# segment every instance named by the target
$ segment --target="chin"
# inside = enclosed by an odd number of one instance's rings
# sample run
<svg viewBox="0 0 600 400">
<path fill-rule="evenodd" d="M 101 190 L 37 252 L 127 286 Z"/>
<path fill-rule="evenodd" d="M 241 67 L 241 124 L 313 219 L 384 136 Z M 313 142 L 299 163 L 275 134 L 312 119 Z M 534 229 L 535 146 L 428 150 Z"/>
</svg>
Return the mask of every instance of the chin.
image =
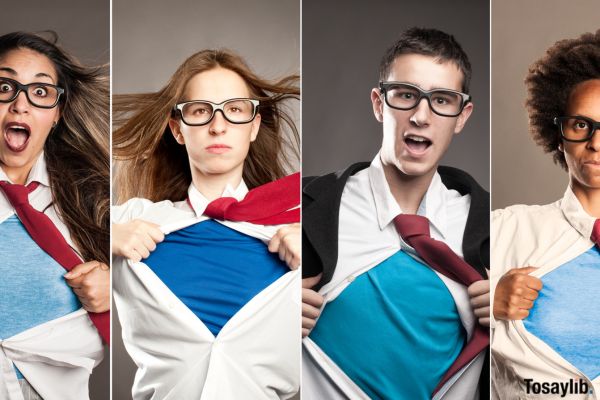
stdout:
<svg viewBox="0 0 600 400">
<path fill-rule="evenodd" d="M 415 162 L 398 160 L 395 164 L 396 168 L 403 174 L 407 176 L 414 177 L 418 177 L 426 175 L 435 169 L 435 165 L 431 165 L 430 163 Z"/>
</svg>

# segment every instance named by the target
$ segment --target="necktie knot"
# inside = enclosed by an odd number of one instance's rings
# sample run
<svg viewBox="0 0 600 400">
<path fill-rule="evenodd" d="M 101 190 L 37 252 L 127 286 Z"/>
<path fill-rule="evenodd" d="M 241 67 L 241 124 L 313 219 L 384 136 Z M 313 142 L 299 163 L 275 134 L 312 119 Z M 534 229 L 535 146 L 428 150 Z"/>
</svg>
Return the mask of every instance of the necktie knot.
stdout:
<svg viewBox="0 0 600 400">
<path fill-rule="evenodd" d="M 417 236 L 430 236 L 429 224 L 429 220 L 425 217 L 417 215 L 401 214 L 394 218 L 394 223 L 397 230 L 404 240 L 410 243 L 410 238 Z"/>
<path fill-rule="evenodd" d="M 210 218 L 220 220 L 226 220 L 226 213 L 228 208 L 233 204 L 238 202 L 235 198 L 231 197 L 221 197 L 210 202 L 205 209 L 204 214 Z"/>
<path fill-rule="evenodd" d="M 591 239 L 596 245 L 600 246 L 600 219 L 596 219 L 592 230 Z"/>
<path fill-rule="evenodd" d="M 13 207 L 21 206 L 29 203 L 28 195 L 32 191 L 38 186 L 38 182 L 33 182 L 26 186 L 18 184 L 11 184 L 5 181 L 0 181 L 0 187 L 4 192 L 7 198 Z"/>
</svg>

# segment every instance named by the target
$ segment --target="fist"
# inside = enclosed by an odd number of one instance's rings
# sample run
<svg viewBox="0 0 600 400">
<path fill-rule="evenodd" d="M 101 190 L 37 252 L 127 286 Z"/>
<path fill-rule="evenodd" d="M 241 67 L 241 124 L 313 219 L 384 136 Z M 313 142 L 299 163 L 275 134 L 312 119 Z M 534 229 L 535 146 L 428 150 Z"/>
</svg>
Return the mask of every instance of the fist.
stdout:
<svg viewBox="0 0 600 400">
<path fill-rule="evenodd" d="M 525 267 L 512 269 L 502 276 L 497 285 L 494 298 L 494 305 L 493 310 L 495 318 L 505 320 L 520 320 L 524 319 L 529 315 L 529 311 L 533 306 L 543 285 L 540 279 L 529 275 L 538 268 L 532 267 Z"/>
<path fill-rule="evenodd" d="M 112 254 L 124 257 L 133 261 L 138 262 L 145 258 L 149 257 L 150 253 L 156 249 L 156 244 L 164 240 L 164 235 L 158 225 L 137 219 L 123 224 L 112 224 Z"/>
</svg>

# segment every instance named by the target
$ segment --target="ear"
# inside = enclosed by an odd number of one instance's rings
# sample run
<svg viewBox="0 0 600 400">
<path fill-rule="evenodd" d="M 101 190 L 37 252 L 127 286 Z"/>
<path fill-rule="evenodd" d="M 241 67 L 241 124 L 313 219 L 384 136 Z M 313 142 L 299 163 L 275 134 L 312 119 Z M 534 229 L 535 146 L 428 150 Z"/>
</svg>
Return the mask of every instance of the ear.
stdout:
<svg viewBox="0 0 600 400">
<path fill-rule="evenodd" d="M 472 104 L 471 102 L 467 104 L 457 118 L 457 122 L 454 130 L 454 134 L 457 134 L 461 132 L 470 116 L 473 110 L 473 102 Z"/>
<path fill-rule="evenodd" d="M 373 88 L 371 92 L 371 98 L 373 110 L 375 117 L 379 122 L 383 122 L 383 104 L 380 90 L 377 88 Z"/>
<path fill-rule="evenodd" d="M 253 121 L 252 120 L 251 134 L 250 141 L 252 142 L 256 140 L 259 130 L 261 121 L 261 117 L 260 113 L 257 113 Z"/>
<path fill-rule="evenodd" d="M 169 125 L 171 132 L 173 135 L 175 139 L 180 145 L 184 145 L 185 143 L 184 137 L 182 133 L 181 133 L 179 121 L 175 119 L 171 118 L 169 120 Z"/>
</svg>

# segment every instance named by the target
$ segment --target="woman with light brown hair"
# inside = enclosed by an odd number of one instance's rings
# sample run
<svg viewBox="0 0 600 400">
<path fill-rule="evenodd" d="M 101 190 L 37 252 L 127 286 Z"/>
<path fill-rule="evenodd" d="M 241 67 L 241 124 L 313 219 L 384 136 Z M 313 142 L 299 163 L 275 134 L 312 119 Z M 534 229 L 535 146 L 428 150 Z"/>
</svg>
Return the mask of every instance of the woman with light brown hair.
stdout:
<svg viewBox="0 0 600 400">
<path fill-rule="evenodd" d="M 112 139 L 117 172 L 117 202 L 127 202 L 113 209 L 114 292 L 126 349 L 138 367 L 133 390 L 133 398 L 275 399 L 292 397 L 298 391 L 300 338 L 296 334 L 300 326 L 299 291 L 300 238 L 299 229 L 299 174 L 284 176 L 291 165 L 291 157 L 298 154 L 299 138 L 293 117 L 285 110 L 288 99 L 299 99 L 298 76 L 291 76 L 272 82 L 259 78 L 240 57 L 227 50 L 204 50 L 193 55 L 182 64 L 164 88 L 155 93 L 116 96 L 113 104 L 116 130 Z"/>
<path fill-rule="evenodd" d="M 56 44 L 56 36 L 48 39 L 32 33 L 14 32 L 0 36 L 0 121 L 3 136 L 0 142 L 0 273 L 0 362 L 0 399 L 87 399 L 90 373 L 103 357 L 102 340 L 109 341 L 109 272 L 107 267 L 109 255 L 109 225 L 108 78 L 106 66 L 88 67 L 82 65 Z"/>
</svg>

